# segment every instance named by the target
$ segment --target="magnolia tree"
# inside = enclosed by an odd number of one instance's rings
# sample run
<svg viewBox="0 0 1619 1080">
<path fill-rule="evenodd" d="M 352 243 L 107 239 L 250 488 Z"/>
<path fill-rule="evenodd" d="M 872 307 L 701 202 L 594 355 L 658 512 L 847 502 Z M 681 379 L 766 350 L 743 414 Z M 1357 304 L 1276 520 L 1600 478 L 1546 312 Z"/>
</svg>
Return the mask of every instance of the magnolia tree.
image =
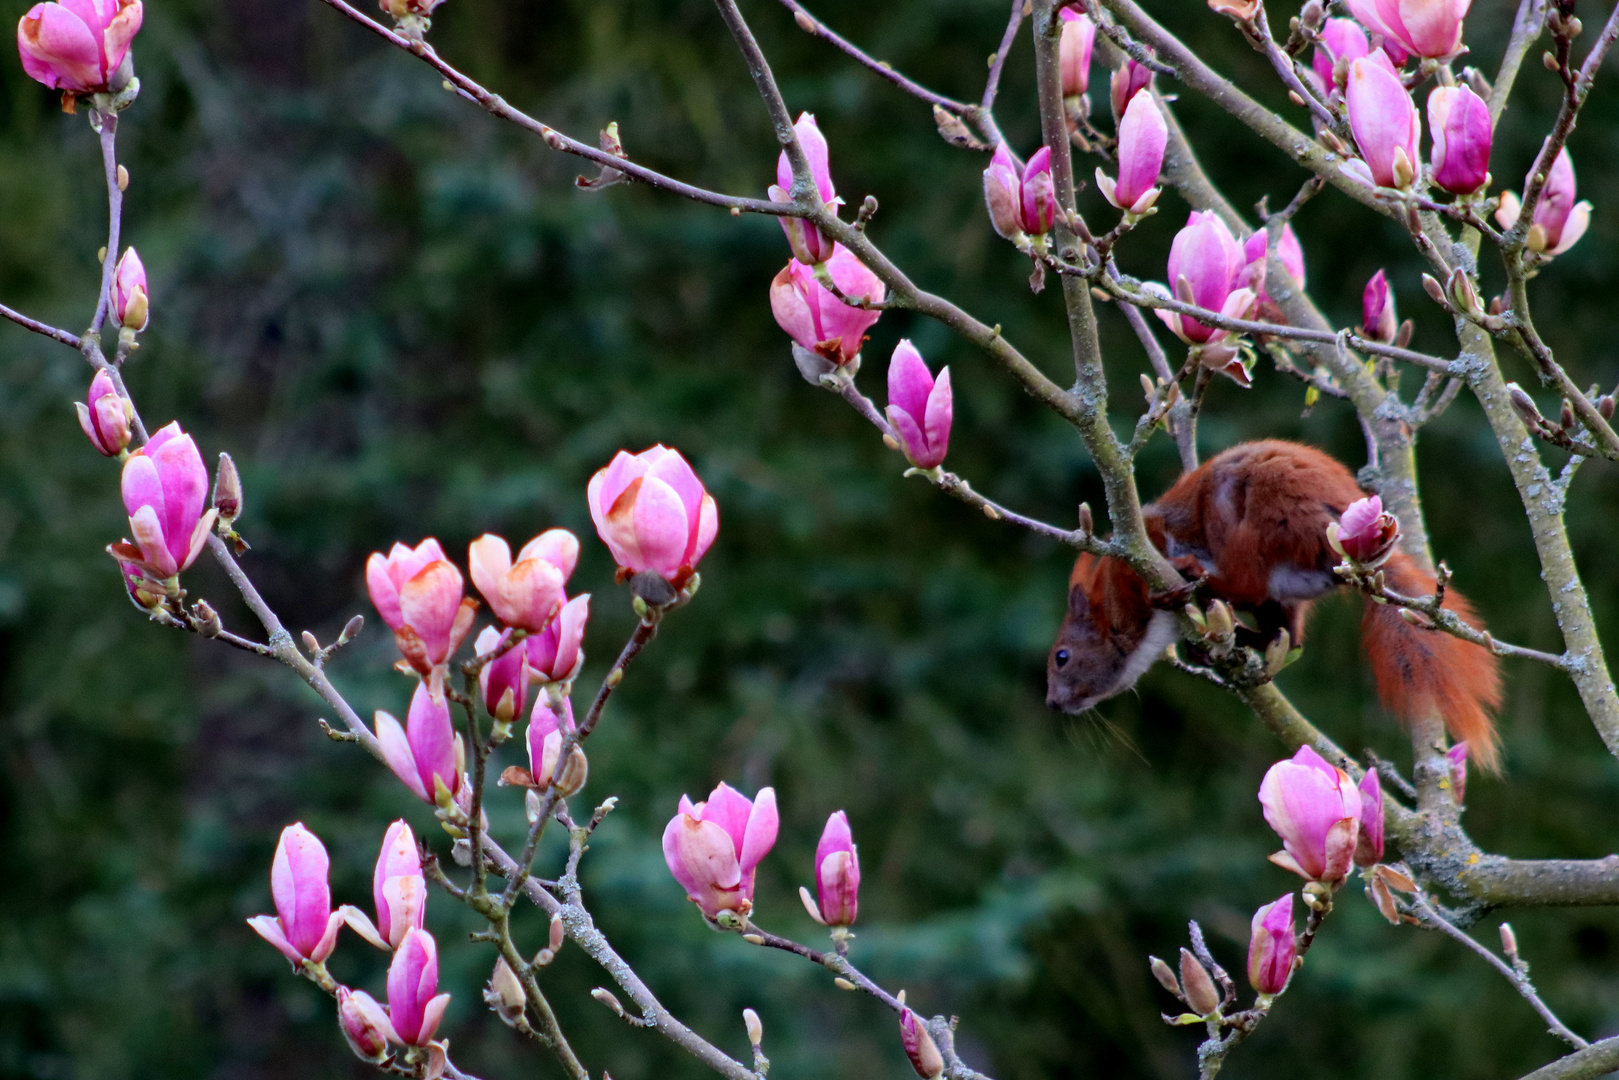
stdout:
<svg viewBox="0 0 1619 1080">
<path fill-rule="evenodd" d="M 1562 520 L 1565 492 L 1583 460 L 1619 458 L 1613 396 L 1582 389 L 1535 328 L 1531 281 L 1584 233 L 1592 207 L 1578 201 L 1569 138 L 1619 27 L 1619 10 L 1585 39 L 1571 3 L 1522 0 L 1498 71 L 1465 66 L 1467 0 L 1308 0 L 1279 37 L 1261 0 L 1209 0 L 1201 33 L 1237 35 L 1267 61 L 1294 111 L 1273 113 L 1214 70 L 1134 0 L 1015 0 L 979 101 L 949 99 L 877 61 L 792 0 L 781 0 L 803 31 L 931 106 L 939 131 L 983 177 L 987 224 L 1029 258 L 1031 288 L 1063 306 L 1072 335 L 1073 381 L 1057 382 L 996 327 L 919 286 L 877 246 L 872 195 L 849 208 L 834 182 L 835 152 L 808 113 L 794 117 L 736 0 L 716 0 L 782 147 L 773 182 L 761 171 L 763 198 L 702 189 L 634 162 L 610 126 L 592 146 L 518 110 L 444 59 L 427 40 L 435 0 L 383 0 L 383 22 L 340 0 L 329 8 L 421 61 L 464 100 L 601 169 L 584 187 L 636 182 L 725 211 L 776 217 L 790 257 L 774 281 L 759 283 L 805 380 L 844 398 L 920 478 L 992 519 L 1128 565 L 1173 627 L 1175 664 L 1237 695 L 1290 754 L 1254 781 L 1261 813 L 1282 841 L 1273 861 L 1304 880 L 1297 896 L 1230 898 L 1255 905 L 1243 990 L 1192 925 L 1176 964 L 1143 957 L 1166 994 L 1166 1023 L 1202 1029 L 1196 1067 L 1207 1078 L 1282 1002 L 1354 875 L 1384 918 L 1449 934 L 1507 980 L 1571 1051 L 1534 1077 L 1593 1077 L 1619 1066 L 1619 1038 L 1588 1044 L 1541 1001 L 1507 924 L 1498 949 L 1465 929 L 1489 908 L 1619 903 L 1619 876 L 1611 860 L 1515 860 L 1480 851 L 1461 826 L 1469 764 L 1494 769 L 1494 740 L 1449 743 L 1439 710 L 1412 718 L 1410 772 L 1333 742 L 1272 684 L 1296 650 L 1287 633 L 1258 641 L 1218 582 L 1149 528 L 1133 472 L 1139 452 L 1162 430 L 1189 471 L 1198 467 L 1197 421 L 1211 383 L 1286 377 L 1351 406 L 1366 433 L 1368 497 L 1341 508 L 1310 543 L 1330 547 L 1334 581 L 1396 610 L 1423 637 L 1452 635 L 1487 653 L 1545 665 L 1571 680 L 1608 749 L 1619 755 L 1619 704 Z M 543 970 L 571 940 L 601 966 L 607 983 L 593 994 L 620 1021 L 672 1042 L 730 1080 L 764 1077 L 769 1066 L 759 1016 L 743 1013 L 752 1060 L 737 1060 L 671 1014 L 597 927 L 578 875 L 591 836 L 616 800 L 583 815 L 569 804 L 588 784 L 587 742 L 637 657 L 699 592 L 699 566 L 719 531 L 720 510 L 679 450 L 659 445 L 607 461 L 582 493 L 638 619 L 602 684 L 574 705 L 592 596 L 568 594 L 581 540 L 555 528 L 521 546 L 484 534 L 458 560 L 432 537 L 370 555 L 365 585 L 414 688 L 404 720 L 378 709 L 369 723 L 326 674 L 334 655 L 362 629 L 358 614 L 330 644 L 290 634 L 243 567 L 243 487 L 228 452 L 213 472 L 179 421 L 149 430 L 123 371 L 152 315 L 141 257 L 124 245 L 118 125 L 141 117 L 134 58 L 143 0 L 69 0 L 35 5 L 18 24 L 22 68 L 88 121 L 102 148 L 110 216 L 94 316 L 78 334 L 0 307 L 5 317 L 79 352 L 92 371 L 78 417 L 93 450 L 119 461 L 130 536 L 108 545 L 130 600 L 148 618 L 286 665 L 341 720 L 328 736 L 369 753 L 443 824 L 438 841 L 381 820 L 371 908 L 332 903 L 325 846 L 299 822 L 284 828 L 269 873 L 276 911 L 248 924 L 335 1001 L 336 1027 L 361 1059 L 392 1075 L 464 1077 L 450 1057 L 430 908 L 463 903 L 488 923 L 472 946 L 492 952 L 486 1005 L 576 1078 L 591 1076 L 548 1001 Z M 797 956 L 896 1014 L 897 1038 L 921 1077 L 982 1077 L 956 1050 L 957 1017 L 924 1016 L 861 971 L 851 929 L 859 914 L 860 858 L 846 815 L 831 808 L 801 898 L 831 939 L 819 948 L 766 931 L 754 903 L 756 873 L 778 836 L 775 792 L 719 787 L 672 807 L 661 845 L 672 879 L 714 930 Z M 1077 430 L 1102 478 L 1112 536 L 1099 535 L 1086 505 L 1072 530 L 990 501 L 947 468 L 953 413 L 951 377 L 902 339 L 887 360 L 885 409 L 857 384 L 868 333 L 890 307 L 936 318 Z M 1417 433 L 1464 391 L 1477 397 L 1522 501 L 1565 646 L 1556 654 L 1505 644 L 1445 603 L 1449 573 L 1429 552 L 1412 450 Z M 1383 271 L 1366 282 L 1361 324 L 1331 326 L 1306 293 L 1303 248 L 1289 221 L 1327 186 L 1404 229 L 1427 268 L 1424 298 L 1452 319 L 1455 345 L 1443 355 L 1415 351 Z M 1209 181 L 1174 110 L 1174 95 L 1207 97 L 1311 175 L 1290 203 L 1250 224 Z M 1561 108 L 1519 191 L 1501 189 L 1490 173 L 1493 128 L 1531 54 L 1562 84 Z M 1039 146 L 1009 145 L 995 120 L 1004 62 L 1022 33 L 1033 37 L 1039 121 Z M 1111 408 L 1096 326 L 1104 304 L 1129 320 L 1145 360 L 1140 411 Z M 1114 253 L 1168 206 L 1171 188 L 1191 209 L 1158 282 L 1121 273 Z M 186 573 L 207 552 L 261 623 L 263 633 L 231 631 Z M 391 953 L 385 987 L 345 987 L 325 966 L 337 947 Z M 1431 596 L 1394 592 L 1381 568 L 1397 548 L 1435 581 Z M 1117 214 L 1085 220 L 1076 209 L 1076 157 L 1095 163 L 1095 185 Z M 527 833 L 492 836 L 486 806 L 522 798 Z M 1524 363 L 1559 402 L 1554 421 L 1503 370 Z M 550 915 L 545 942 L 519 940 L 511 916 L 523 904 Z M 537 864 L 547 829 L 566 834 L 562 865 Z M 1508 286 L 1491 298 L 1479 284 L 1481 263 L 1499 262 Z M 1251 558 L 1272 567 L 1280 557 L 1260 535 Z M 1406 367 L 1424 376 L 1414 395 L 1398 388 Z"/>
</svg>

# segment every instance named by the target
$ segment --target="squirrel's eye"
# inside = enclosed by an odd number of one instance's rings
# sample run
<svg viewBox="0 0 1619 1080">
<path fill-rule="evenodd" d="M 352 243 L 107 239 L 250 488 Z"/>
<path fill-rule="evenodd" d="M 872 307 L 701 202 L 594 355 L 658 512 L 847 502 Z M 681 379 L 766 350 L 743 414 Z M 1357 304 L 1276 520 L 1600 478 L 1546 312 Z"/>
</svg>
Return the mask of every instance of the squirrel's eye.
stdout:
<svg viewBox="0 0 1619 1080">
<path fill-rule="evenodd" d="M 1055 654 L 1054 660 L 1059 667 L 1066 665 L 1070 657 L 1069 651 L 1065 649 L 1059 649 Z"/>
</svg>

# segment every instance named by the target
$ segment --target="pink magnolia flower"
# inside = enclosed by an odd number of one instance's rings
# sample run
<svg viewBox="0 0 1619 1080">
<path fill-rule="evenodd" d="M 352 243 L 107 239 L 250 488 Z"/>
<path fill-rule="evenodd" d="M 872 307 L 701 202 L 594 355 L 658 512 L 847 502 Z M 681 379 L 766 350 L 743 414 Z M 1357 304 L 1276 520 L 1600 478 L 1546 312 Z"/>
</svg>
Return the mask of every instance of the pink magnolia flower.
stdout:
<svg viewBox="0 0 1619 1080">
<path fill-rule="evenodd" d="M 378 742 L 389 767 L 417 797 L 430 804 L 445 805 L 461 788 L 464 754 L 459 736 L 455 733 L 448 702 L 441 694 L 434 694 L 428 684 L 423 681 L 414 692 L 404 728 L 387 711 L 378 711 L 374 718 Z"/>
<path fill-rule="evenodd" d="M 1150 68 L 1132 59 L 1126 59 L 1120 67 L 1115 70 L 1110 80 L 1111 103 L 1115 119 L 1121 119 L 1136 94 L 1152 85 L 1154 73 Z"/>
<path fill-rule="evenodd" d="M 1355 60 L 1350 66 L 1346 97 L 1349 120 L 1365 169 L 1355 169 L 1359 178 L 1379 186 L 1403 189 L 1410 187 L 1415 180 L 1420 163 L 1418 146 L 1421 132 L 1420 116 L 1400 78 L 1381 53 Z"/>
<path fill-rule="evenodd" d="M 717 506 L 685 459 L 675 450 L 657 444 L 636 456 L 621 450 L 606 467 L 594 474 L 587 487 L 587 501 L 598 533 L 620 567 L 622 577 L 641 572 L 656 573 L 678 588 L 683 586 L 718 534 Z"/>
<path fill-rule="evenodd" d="M 1350 11 L 1370 30 L 1383 36 L 1388 44 L 1396 45 L 1394 61 L 1403 63 L 1405 53 L 1429 59 L 1449 59 L 1461 51 L 1462 24 L 1472 0 L 1349 0 Z"/>
<path fill-rule="evenodd" d="M 744 917 L 752 910 L 756 867 L 775 842 L 779 823 L 773 788 L 763 788 L 752 801 L 722 782 L 705 802 L 694 804 L 682 794 L 678 811 L 664 830 L 662 845 L 667 864 L 673 876 L 710 921 L 729 909 Z"/>
<path fill-rule="evenodd" d="M 1259 793 L 1265 819 L 1283 840 L 1284 851 L 1271 855 L 1269 860 L 1310 880 L 1336 885 L 1348 875 L 1357 844 L 1361 805 L 1360 794 L 1344 772 L 1331 765 L 1309 747 L 1302 747 L 1292 759 L 1273 764 L 1263 779 Z"/>
<path fill-rule="evenodd" d="M 866 339 L 866 333 L 880 317 L 881 309 L 869 309 L 847 304 L 820 283 L 814 271 L 795 259 L 776 275 L 770 287 L 770 304 L 777 323 L 800 347 L 842 366 L 856 359 Z M 886 298 L 886 288 L 880 279 L 848 250 L 837 245 L 823 267 L 841 294 L 853 300 L 880 303 Z"/>
<path fill-rule="evenodd" d="M 141 0 L 65 0 L 61 3 L 37 3 L 21 19 L 18 26 L 18 46 L 25 74 L 48 87 L 73 94 L 86 94 L 110 90 L 113 83 L 127 81 L 128 72 L 119 77 L 134 37 L 142 24 L 143 10 Z"/>
<path fill-rule="evenodd" d="M 1051 172 L 1049 147 L 1041 146 L 1021 169 L 1004 142 L 995 149 L 990 165 L 984 172 L 985 197 L 991 222 L 999 235 L 1018 243 L 1027 235 L 1037 239 L 1052 229 L 1055 220 L 1056 196 Z"/>
<path fill-rule="evenodd" d="M 588 778 L 588 762 L 582 750 L 576 745 L 571 752 L 567 765 L 562 768 L 559 777 L 557 768 L 565 735 L 576 729 L 571 699 L 563 698 L 561 715 L 553 710 L 547 698 L 543 696 L 536 700 L 525 738 L 530 760 L 530 776 L 533 787 L 543 790 L 556 780 L 560 794 L 567 797 L 582 789 Z"/>
<path fill-rule="evenodd" d="M 1468 777 L 1468 754 L 1469 746 L 1466 740 L 1457 742 L 1446 751 L 1447 764 L 1450 772 L 1451 789 L 1453 798 L 1458 805 L 1464 804 Z"/>
<path fill-rule="evenodd" d="M 948 367 L 942 369 L 936 381 L 929 371 L 925 362 L 909 340 L 902 340 L 895 348 L 888 371 L 888 418 L 907 458 L 916 468 L 931 469 L 938 467 L 946 456 L 953 415 L 953 401 Z"/>
<path fill-rule="evenodd" d="M 1379 0 L 1346 0 L 1346 5 L 1356 20 L 1370 33 L 1378 37 L 1381 50 L 1394 65 L 1403 67 L 1410 54 L 1379 14 Z"/>
<path fill-rule="evenodd" d="M 1379 269 L 1368 282 L 1363 293 L 1363 312 L 1362 333 L 1369 339 L 1385 343 L 1393 343 L 1399 330 L 1394 297 L 1388 284 L 1384 270 Z"/>
<path fill-rule="evenodd" d="M 577 562 L 579 550 L 578 539 L 568 530 L 558 528 L 546 531 L 525 544 L 513 562 L 507 542 L 500 537 L 487 533 L 469 546 L 469 568 L 474 583 L 496 616 L 509 626 L 523 629 L 533 633 L 542 630 L 559 611 L 564 595 L 563 588 Z"/>
<path fill-rule="evenodd" d="M 1576 187 L 1574 170 L 1566 146 L 1553 161 L 1534 211 L 1527 241 L 1531 250 L 1556 255 L 1567 251 L 1587 231 L 1592 205 L 1587 201 L 1575 202 Z M 1503 193 L 1496 216 L 1503 228 L 1515 227 L 1521 208 L 1521 202 L 1517 194 L 1510 191 Z M 1525 179 L 1525 190 L 1529 187 L 1529 178 Z"/>
<path fill-rule="evenodd" d="M 590 594 L 584 594 L 564 602 L 559 614 L 539 634 L 530 636 L 526 642 L 527 662 L 531 679 L 538 683 L 569 682 L 576 676 L 584 660 L 582 640 L 589 615 Z"/>
<path fill-rule="evenodd" d="M 1427 107 L 1433 146 L 1430 160 L 1432 181 L 1438 186 L 1454 194 L 1469 195 L 1483 188 L 1489 181 L 1488 169 L 1493 128 L 1488 105 L 1469 86 L 1437 87 L 1429 96 Z"/>
<path fill-rule="evenodd" d="M 1399 532 L 1397 519 L 1383 511 L 1380 497 L 1375 495 L 1350 503 L 1337 523 L 1329 523 L 1327 531 L 1330 544 L 1347 559 L 1363 566 L 1374 568 L 1382 563 L 1392 551 Z"/>
<path fill-rule="evenodd" d="M 1312 68 L 1323 89 L 1333 96 L 1341 96 L 1347 84 L 1349 64 L 1368 55 L 1370 48 L 1365 31 L 1352 19 L 1336 18 L 1328 20 L 1320 33 L 1312 59 Z"/>
<path fill-rule="evenodd" d="M 900 1021 L 902 1046 L 915 1071 L 924 1080 L 935 1080 L 944 1073 L 944 1061 L 933 1038 L 915 1012 L 907 1007 L 903 1010 Z"/>
<path fill-rule="evenodd" d="M 146 271 L 134 247 L 128 247 L 117 263 L 113 281 L 112 304 L 112 314 L 115 321 L 120 327 L 135 331 L 144 330 L 149 323 L 149 310 Z"/>
<path fill-rule="evenodd" d="M 81 427 L 97 451 L 108 458 L 118 456 L 130 443 L 130 405 L 117 391 L 110 374 L 104 369 L 99 369 L 89 387 L 87 403 L 74 403 Z"/>
<path fill-rule="evenodd" d="M 519 643 L 485 664 L 479 673 L 480 691 L 487 713 L 502 721 L 510 721 L 525 709 L 530 676 L 526 662 L 527 651 L 526 643 Z M 486 627 L 475 641 L 475 650 L 480 655 L 490 654 L 500 647 L 511 634 L 511 630 L 501 631 L 493 627 Z"/>
<path fill-rule="evenodd" d="M 341 913 L 331 909 L 328 880 L 329 860 L 321 841 L 300 822 L 286 827 L 281 833 L 271 870 L 271 888 L 277 916 L 261 915 L 247 920 L 249 926 L 286 956 L 296 968 L 304 962 L 321 963 L 332 953 L 343 918 Z"/>
<path fill-rule="evenodd" d="M 413 550 L 397 542 L 386 557 L 374 552 L 368 560 L 366 571 L 368 589 L 373 603 L 394 633 L 399 650 L 415 670 L 438 681 L 441 676 L 440 668 L 459 647 L 471 628 L 477 602 L 463 598 L 464 580 L 459 570 L 445 558 L 438 542 L 430 537 Z"/>
<path fill-rule="evenodd" d="M 809 161 L 811 171 L 821 202 L 835 212 L 844 201 L 837 196 L 830 174 L 828 145 L 812 114 L 803 112 L 794 127 L 799 144 Z M 811 265 L 823 262 L 833 254 L 836 245 L 815 226 L 803 219 L 783 216 L 779 219 L 797 261 Z M 769 188 L 768 194 L 772 201 L 789 203 L 793 201 L 790 193 L 794 180 L 790 162 L 785 150 L 779 156 L 777 166 L 777 183 Z"/>
<path fill-rule="evenodd" d="M 1297 953 L 1293 911 L 1293 894 L 1288 893 L 1272 903 L 1258 909 L 1251 922 L 1251 938 L 1248 959 L 1248 975 L 1252 986 L 1259 994 L 1269 996 L 1281 993 L 1289 981 Z"/>
<path fill-rule="evenodd" d="M 204 509 L 208 486 L 208 473 L 193 439 L 174 422 L 163 428 L 125 461 L 120 487 L 136 543 L 114 545 L 114 555 L 122 561 L 140 565 L 149 577 L 161 582 L 188 568 L 201 552 L 218 512 Z"/>
<path fill-rule="evenodd" d="M 437 994 L 438 964 L 435 940 L 425 929 L 411 928 L 395 951 L 387 979 L 389 1021 L 398 1040 L 407 1046 L 425 1046 L 432 1040 L 450 999 L 449 993 Z"/>
<path fill-rule="evenodd" d="M 842 810 L 830 815 L 815 853 L 816 900 L 812 903 L 807 890 L 801 889 L 802 898 L 812 918 L 824 925 L 835 927 L 848 927 L 857 918 L 860 875 L 858 856 L 846 815 Z"/>
<path fill-rule="evenodd" d="M 421 928 L 424 924 L 427 893 L 416 840 L 407 823 L 399 819 L 386 832 L 374 870 L 373 893 L 377 919 L 374 923 L 356 907 L 346 904 L 341 910 L 349 926 L 374 946 L 387 950 L 398 947 L 408 930 Z"/>
<path fill-rule="evenodd" d="M 1064 7 L 1058 12 L 1063 24 L 1059 44 L 1059 66 L 1063 97 L 1075 97 L 1087 93 L 1095 36 L 1097 32 L 1095 24 L 1083 13 L 1071 7 Z"/>
<path fill-rule="evenodd" d="M 1384 854 L 1384 828 L 1383 795 L 1377 771 L 1373 769 L 1367 772 L 1357 789 L 1360 796 L 1360 822 L 1355 861 L 1358 866 L 1368 866 L 1381 862 Z"/>
<path fill-rule="evenodd" d="M 1266 230 L 1260 229 L 1249 236 L 1242 248 L 1245 265 L 1245 279 L 1262 304 L 1271 304 L 1271 299 L 1266 291 L 1267 263 L 1269 237 Z M 1284 223 L 1276 245 L 1276 253 L 1295 287 L 1302 289 L 1306 280 L 1306 269 L 1301 245 L 1296 234 L 1289 223 Z"/>
<path fill-rule="evenodd" d="M 337 990 L 338 1013 L 340 1026 L 346 1040 L 355 1054 L 363 1060 L 375 1063 L 386 1055 L 388 1041 L 398 1041 L 385 1010 L 365 991 L 352 991 L 347 987 L 339 986 Z"/>
<path fill-rule="evenodd" d="M 1245 267 L 1243 252 L 1228 228 L 1213 211 L 1192 212 L 1187 224 L 1177 235 L 1172 243 L 1168 264 L 1169 286 L 1176 299 L 1235 318 L 1245 317 L 1255 300 L 1253 290 L 1238 286 Z M 1183 341 L 1195 345 L 1223 340 L 1228 332 L 1207 326 L 1190 317 L 1158 308 L 1157 315 Z"/>
<path fill-rule="evenodd" d="M 1144 214 L 1155 202 L 1160 192 L 1157 186 L 1167 140 L 1167 126 L 1152 96 L 1137 94 L 1130 102 L 1119 125 L 1117 152 L 1119 174 L 1116 182 L 1098 167 L 1096 173 L 1097 184 L 1104 197 L 1115 207 L 1135 215 Z"/>
</svg>

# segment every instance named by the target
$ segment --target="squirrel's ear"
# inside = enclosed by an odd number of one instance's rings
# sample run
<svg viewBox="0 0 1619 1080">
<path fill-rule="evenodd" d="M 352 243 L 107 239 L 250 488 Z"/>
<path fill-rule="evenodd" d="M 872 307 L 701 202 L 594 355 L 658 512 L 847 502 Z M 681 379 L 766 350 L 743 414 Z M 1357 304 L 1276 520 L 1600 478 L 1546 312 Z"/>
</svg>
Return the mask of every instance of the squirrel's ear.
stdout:
<svg viewBox="0 0 1619 1080">
<path fill-rule="evenodd" d="M 1082 586 L 1074 585 L 1069 589 L 1068 607 L 1071 618 L 1082 619 L 1088 616 L 1090 608 L 1090 602 Z"/>
</svg>

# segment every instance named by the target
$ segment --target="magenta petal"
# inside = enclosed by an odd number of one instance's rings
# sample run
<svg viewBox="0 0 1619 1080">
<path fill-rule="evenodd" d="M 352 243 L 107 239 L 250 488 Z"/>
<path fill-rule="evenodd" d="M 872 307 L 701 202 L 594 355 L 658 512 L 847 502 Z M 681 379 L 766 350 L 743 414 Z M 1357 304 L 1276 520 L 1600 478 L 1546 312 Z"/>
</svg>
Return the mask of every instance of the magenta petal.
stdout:
<svg viewBox="0 0 1619 1080">
<path fill-rule="evenodd" d="M 1420 119 L 1408 92 L 1397 75 L 1369 58 L 1362 58 L 1351 65 L 1346 95 L 1350 122 L 1357 146 L 1376 183 L 1381 186 L 1397 186 L 1394 173 L 1397 148 L 1402 151 L 1413 168 L 1419 161 L 1417 146 L 1420 135 Z"/>
<path fill-rule="evenodd" d="M 181 435 L 162 446 L 153 456 L 162 482 L 165 504 L 162 514 L 165 535 L 178 562 L 183 561 L 197 522 L 201 518 L 208 491 L 208 473 L 193 439 L 188 435 Z"/>
<path fill-rule="evenodd" d="M 887 379 L 889 404 L 920 420 L 925 410 L 927 398 L 934 385 L 934 378 L 920 354 L 908 339 L 902 339 L 894 349 L 888 370 Z"/>
<path fill-rule="evenodd" d="M 750 880 L 753 871 L 775 843 L 779 827 L 779 818 L 774 790 L 770 786 L 759 790 L 752 804 L 742 842 L 739 846 L 739 855 L 742 874 Z"/>
<path fill-rule="evenodd" d="M 378 711 L 374 717 L 377 739 L 385 761 L 400 780 L 419 798 L 431 803 L 433 799 L 431 793 L 423 788 L 421 774 L 416 765 L 407 736 L 395 718 L 385 711 Z"/>
<path fill-rule="evenodd" d="M 705 493 L 700 505 L 697 526 L 692 533 L 691 543 L 684 561 L 686 566 L 695 567 L 712 544 L 717 535 L 718 525 L 717 505 L 712 496 Z"/>
<path fill-rule="evenodd" d="M 927 400 L 924 415 L 924 428 L 927 438 L 930 457 L 934 458 L 933 467 L 941 463 L 946 456 L 953 419 L 953 397 L 949 368 L 942 369 Z"/>
<path fill-rule="evenodd" d="M 453 724 L 446 698 L 435 699 L 426 682 L 419 682 L 414 693 L 406 722 L 406 734 L 419 779 L 428 801 L 433 801 L 436 790 L 434 779 L 438 777 L 452 794 L 457 788 L 456 760 Z"/>
<path fill-rule="evenodd" d="M 1166 123 L 1151 95 L 1137 94 L 1130 102 L 1119 126 L 1118 145 L 1119 174 L 1113 199 L 1122 207 L 1130 207 L 1158 183 L 1168 135 Z"/>
<path fill-rule="evenodd" d="M 179 572 L 179 564 L 173 557 L 169 543 L 163 532 L 156 509 L 149 505 L 140 508 L 129 520 L 134 539 L 140 549 L 148 567 L 159 579 L 171 577 Z"/>
<path fill-rule="evenodd" d="M 406 821 L 398 820 L 391 824 L 385 834 L 375 867 L 373 879 L 373 894 L 378 920 L 377 924 L 386 933 L 391 921 L 388 904 L 384 892 L 384 884 L 390 878 L 401 876 L 421 876 L 422 872 L 419 853 L 413 833 Z"/>
<path fill-rule="evenodd" d="M 918 421 L 902 409 L 891 405 L 887 411 L 888 420 L 901 444 L 901 449 L 909 460 L 918 467 L 928 467 L 920 464 L 920 460 L 928 457 L 928 448 L 926 438 Z"/>
<path fill-rule="evenodd" d="M 28 73 L 49 87 L 82 92 L 104 85 L 101 50 L 97 34 L 83 19 L 61 4 L 47 3 L 32 8 L 19 24 L 19 50 L 25 66 L 35 68 Z"/>
<path fill-rule="evenodd" d="M 126 460 L 121 474 L 121 494 L 128 514 L 132 516 L 142 507 L 152 507 L 155 513 L 160 512 L 164 505 L 163 485 L 156 466 L 150 457 L 136 453 Z M 158 523 L 161 529 L 161 517 Z"/>
<path fill-rule="evenodd" d="M 714 790 L 701 808 L 700 819 L 719 825 L 732 839 L 735 851 L 740 855 L 753 802 L 722 781 Z"/>
<path fill-rule="evenodd" d="M 285 828 L 281 834 L 271 871 L 272 894 L 283 929 L 289 940 L 303 955 L 312 957 L 325 934 L 331 913 L 328 879 L 329 861 L 322 843 L 299 822 Z"/>
</svg>

